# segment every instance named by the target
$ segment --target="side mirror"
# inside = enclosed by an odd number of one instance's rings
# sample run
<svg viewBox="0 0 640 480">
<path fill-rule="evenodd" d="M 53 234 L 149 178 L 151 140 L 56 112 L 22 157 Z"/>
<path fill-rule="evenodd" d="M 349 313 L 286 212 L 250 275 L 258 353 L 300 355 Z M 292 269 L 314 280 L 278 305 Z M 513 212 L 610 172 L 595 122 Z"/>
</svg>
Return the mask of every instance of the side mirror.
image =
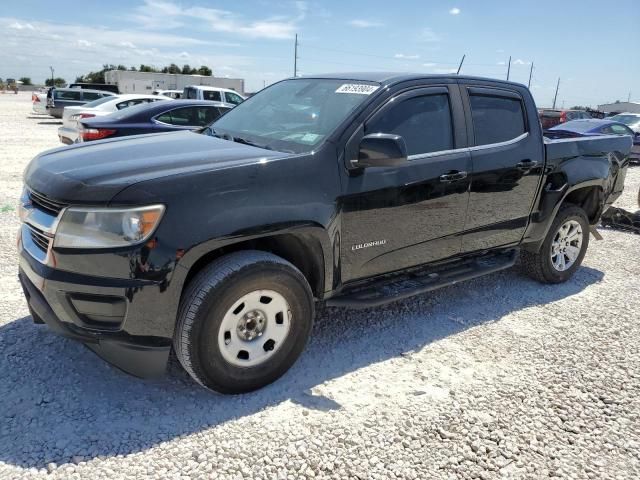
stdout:
<svg viewBox="0 0 640 480">
<path fill-rule="evenodd" d="M 401 165 L 407 161 L 407 151 L 404 139 L 400 135 L 390 134 L 378 133 L 364 136 L 361 141 L 359 148 L 358 159 L 352 161 L 353 168 L 381 167 L 388 167 Z"/>
</svg>

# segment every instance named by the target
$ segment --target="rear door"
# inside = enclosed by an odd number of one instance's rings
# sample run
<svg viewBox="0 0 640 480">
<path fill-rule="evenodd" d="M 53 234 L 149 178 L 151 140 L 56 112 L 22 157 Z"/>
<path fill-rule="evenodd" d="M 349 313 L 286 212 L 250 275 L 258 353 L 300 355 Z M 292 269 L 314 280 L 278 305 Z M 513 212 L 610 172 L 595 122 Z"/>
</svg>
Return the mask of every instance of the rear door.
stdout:
<svg viewBox="0 0 640 480">
<path fill-rule="evenodd" d="M 466 146 L 466 131 L 464 125 L 464 115 L 457 85 L 415 88 L 396 94 L 390 98 L 365 121 L 362 134 L 391 133 L 402 136 L 407 146 L 408 162 L 398 167 L 368 168 L 345 176 L 345 192 L 340 201 L 342 214 L 341 241 L 342 279 L 346 282 L 436 261 L 459 254 L 461 247 L 460 234 L 463 230 L 468 198 L 469 181 L 467 174 L 471 167 L 470 154 Z M 354 135 L 347 148 L 347 156 L 357 155 L 358 135 Z"/>
<path fill-rule="evenodd" d="M 528 222 L 533 203 L 539 184 L 544 163 L 544 151 L 539 121 L 536 112 L 527 112 L 522 92 L 516 88 L 479 86 L 461 83 L 469 129 L 468 134 L 472 140 L 471 155 L 473 167 L 471 177 L 470 193 L 462 249 L 466 253 L 517 243 L 521 240 Z"/>
</svg>

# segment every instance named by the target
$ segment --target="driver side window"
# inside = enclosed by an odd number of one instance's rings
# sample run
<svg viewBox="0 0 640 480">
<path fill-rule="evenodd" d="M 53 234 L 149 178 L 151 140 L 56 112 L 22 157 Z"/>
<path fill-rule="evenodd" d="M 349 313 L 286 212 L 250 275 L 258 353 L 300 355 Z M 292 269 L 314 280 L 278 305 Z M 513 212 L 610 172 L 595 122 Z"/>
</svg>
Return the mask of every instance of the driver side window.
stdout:
<svg viewBox="0 0 640 480">
<path fill-rule="evenodd" d="M 408 156 L 454 149 L 452 118 L 448 95 L 444 94 L 411 97 L 389 108 L 382 115 L 375 117 L 366 127 L 366 134 L 379 133 L 396 134 L 402 136 L 406 144 Z"/>
</svg>

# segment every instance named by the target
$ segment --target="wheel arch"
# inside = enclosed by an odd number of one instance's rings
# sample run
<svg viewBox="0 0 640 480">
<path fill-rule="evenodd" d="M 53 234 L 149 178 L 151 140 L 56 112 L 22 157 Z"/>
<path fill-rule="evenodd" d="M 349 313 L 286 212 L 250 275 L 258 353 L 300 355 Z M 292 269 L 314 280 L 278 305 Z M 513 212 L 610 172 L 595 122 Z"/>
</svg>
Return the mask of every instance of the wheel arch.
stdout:
<svg viewBox="0 0 640 480">
<path fill-rule="evenodd" d="M 590 225 L 596 225 L 604 209 L 605 194 L 602 180 L 595 180 L 579 183 L 570 187 L 561 181 L 567 179 L 562 175 L 554 179 L 559 188 L 552 188 L 547 191 L 543 191 L 540 203 L 541 207 L 539 212 L 533 216 L 533 221 L 523 240 L 523 248 L 529 251 L 535 252 L 539 250 L 549 230 L 561 207 L 566 204 L 572 204 L 584 209 Z M 554 186 L 553 180 L 550 185 Z"/>
<path fill-rule="evenodd" d="M 258 250 L 272 253 L 288 261 L 300 270 L 309 283 L 314 296 L 318 299 L 322 299 L 327 285 L 331 285 L 332 279 L 332 269 L 331 250 L 329 240 L 325 230 L 319 226 L 305 226 L 256 236 L 231 239 L 224 241 L 218 241 L 206 242 L 190 250 L 181 260 L 180 265 L 185 270 L 182 285 L 182 293 L 194 276 L 214 260 L 230 253 L 245 250 Z"/>
</svg>

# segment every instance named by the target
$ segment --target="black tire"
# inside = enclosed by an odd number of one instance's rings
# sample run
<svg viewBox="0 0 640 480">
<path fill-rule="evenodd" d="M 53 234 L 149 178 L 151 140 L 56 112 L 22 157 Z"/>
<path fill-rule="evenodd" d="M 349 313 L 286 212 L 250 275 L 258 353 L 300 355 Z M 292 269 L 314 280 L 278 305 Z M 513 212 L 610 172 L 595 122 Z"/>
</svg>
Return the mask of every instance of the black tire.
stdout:
<svg viewBox="0 0 640 480">
<path fill-rule="evenodd" d="M 314 313 L 313 295 L 306 279 L 296 267 L 278 256 L 263 251 L 242 251 L 227 255 L 216 260 L 192 279 L 182 297 L 174 337 L 174 348 L 178 359 L 185 370 L 199 383 L 205 387 L 221 393 L 232 394 L 249 392 L 270 384 L 284 374 L 293 364 L 304 349 L 311 332 Z M 239 367 L 225 360 L 219 345 L 218 336 L 225 314 L 244 295 L 257 290 L 273 290 L 284 297 L 290 308 L 291 318 L 288 334 L 270 357 L 261 364 L 248 367 Z"/>
<path fill-rule="evenodd" d="M 523 250 L 520 256 L 522 270 L 529 276 L 542 283 L 552 284 L 565 282 L 570 278 L 580 266 L 587 251 L 589 240 L 589 223 L 586 215 L 583 209 L 573 204 L 564 204 L 560 208 L 539 251 L 535 253 L 529 251 Z M 580 224 L 582 232 L 582 241 L 581 250 L 576 260 L 571 267 L 566 270 L 562 271 L 557 270 L 553 265 L 551 258 L 551 245 L 556 234 L 561 226 L 569 220 L 575 220 Z"/>
</svg>

